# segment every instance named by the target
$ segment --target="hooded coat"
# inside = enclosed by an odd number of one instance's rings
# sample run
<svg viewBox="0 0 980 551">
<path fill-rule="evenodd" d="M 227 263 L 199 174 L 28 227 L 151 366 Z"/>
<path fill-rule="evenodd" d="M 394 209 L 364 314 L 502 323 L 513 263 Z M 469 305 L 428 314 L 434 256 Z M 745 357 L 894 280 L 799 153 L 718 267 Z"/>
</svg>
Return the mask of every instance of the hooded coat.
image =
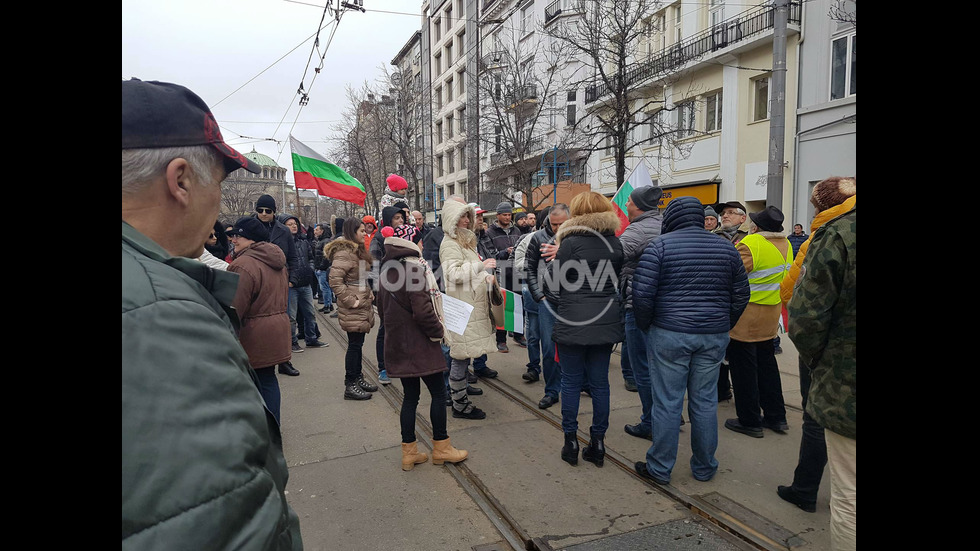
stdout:
<svg viewBox="0 0 980 551">
<path fill-rule="evenodd" d="M 799 254 L 794 253 L 794 261 L 788 273 L 780 283 L 780 295 L 783 305 L 787 304 L 792 297 L 794 287 L 799 277 L 804 260 L 810 244 L 810 239 L 817 230 L 829 221 L 849 211 L 856 206 L 856 194 L 840 204 L 817 213 L 812 221 L 810 234 L 807 239 L 799 248 Z"/>
<path fill-rule="evenodd" d="M 549 303 L 555 307 L 555 322 L 552 339 L 561 345 L 596 345 L 622 342 L 625 337 L 619 288 L 619 279 L 624 257 L 621 243 L 615 234 L 620 226 L 620 220 L 613 211 L 583 214 L 568 219 L 559 228 L 554 238 L 558 249 L 554 261 L 562 276 L 557 288 L 547 288 Z"/>
<path fill-rule="evenodd" d="M 421 251 L 417 245 L 405 239 L 390 237 L 385 239 L 385 263 L 381 268 L 377 305 L 385 330 L 385 368 L 389 377 L 420 377 L 446 371 L 446 362 L 440 343 L 444 336 L 444 327 L 430 295 L 425 274 L 426 266 L 420 263 Z M 441 295 L 434 298 L 441 301 Z"/>
<path fill-rule="evenodd" d="M 268 367 L 291 360 L 290 320 L 287 313 L 288 299 L 288 279 L 285 256 L 280 248 L 271 243 L 263 241 L 254 243 L 235 255 L 227 270 L 239 274 L 239 283 L 233 304 L 241 320 L 239 339 L 249 358 L 250 365 L 256 369 Z"/>
<path fill-rule="evenodd" d="M 302 287 L 311 285 L 315 280 L 315 273 L 313 267 L 314 255 L 312 249 L 312 242 L 308 238 L 306 232 L 302 230 L 302 225 L 298 217 L 294 215 L 281 214 L 276 218 L 284 225 L 290 219 L 295 220 L 300 230 L 295 234 L 291 234 L 297 258 L 297 264 L 291 278 L 294 287 Z M 288 227 L 286 231 L 290 231 Z"/>
<path fill-rule="evenodd" d="M 268 223 L 264 223 L 270 232 L 269 241 L 282 249 L 286 257 L 289 280 L 295 286 L 299 286 L 296 279 L 298 273 L 300 269 L 300 259 L 295 247 L 295 241 L 290 230 L 276 216 Z M 258 214 L 251 214 L 252 217 L 258 219 Z"/>
<path fill-rule="evenodd" d="M 469 217 L 471 228 L 475 226 L 475 207 L 455 201 L 446 201 L 442 211 L 444 237 L 439 250 L 440 262 L 447 295 L 474 306 L 463 335 L 447 331 L 451 357 L 457 359 L 475 358 L 496 351 L 495 329 L 490 319 L 487 274 L 485 267 L 477 252 L 477 236 L 471 229 L 457 228 L 457 224 L 463 216 Z"/>
<path fill-rule="evenodd" d="M 374 324 L 373 291 L 368 281 L 371 262 L 360 257 L 358 253 L 358 244 L 345 238 L 341 238 L 328 243 L 324 249 L 324 256 L 331 264 L 328 282 L 336 298 L 339 324 L 343 330 L 348 332 L 369 333 Z"/>
</svg>

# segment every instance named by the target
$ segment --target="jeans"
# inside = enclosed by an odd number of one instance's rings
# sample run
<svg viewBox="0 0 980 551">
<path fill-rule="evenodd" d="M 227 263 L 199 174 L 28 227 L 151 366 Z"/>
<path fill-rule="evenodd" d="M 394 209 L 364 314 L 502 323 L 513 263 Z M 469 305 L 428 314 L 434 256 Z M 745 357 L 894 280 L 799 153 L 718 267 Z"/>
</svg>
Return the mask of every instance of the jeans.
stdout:
<svg viewBox="0 0 980 551">
<path fill-rule="evenodd" d="M 543 299 L 538 305 L 538 335 L 541 346 L 541 359 L 545 384 L 545 394 L 558 399 L 562 388 L 562 368 L 559 362 L 555 361 L 556 346 L 552 338 L 555 321 L 554 313 L 551 306 L 546 303 L 548 299 Z"/>
<path fill-rule="evenodd" d="M 308 285 L 300 287 L 293 287 L 289 288 L 288 314 L 290 319 L 292 341 L 293 346 L 298 344 L 297 320 L 297 312 L 302 316 L 302 320 L 305 338 L 307 343 L 316 341 L 315 311 L 313 301 L 312 287 Z"/>
<path fill-rule="evenodd" d="M 325 270 L 316 270 L 315 272 L 319 285 L 321 298 L 325 306 L 331 305 L 333 301 L 333 293 L 328 284 L 328 278 L 329 272 Z"/>
<path fill-rule="evenodd" d="M 590 386 L 593 409 L 593 418 L 589 435 L 604 436 L 609 426 L 610 396 L 608 377 L 609 362 L 612 350 L 612 343 L 597 345 L 557 345 L 562 366 L 561 387 L 561 400 L 562 426 L 564 433 L 577 432 L 580 395 L 584 384 L 587 379 Z"/>
<path fill-rule="evenodd" d="M 377 365 L 379 372 L 385 371 L 384 352 L 385 329 L 383 319 L 379 318 L 379 325 L 376 338 L 376 351 Z"/>
<path fill-rule="evenodd" d="M 267 407 L 273 414 L 277 422 L 281 424 L 280 415 L 281 394 L 276 374 L 276 365 L 268 367 L 254 369 L 259 382 L 259 391 Z"/>
<path fill-rule="evenodd" d="M 442 373 L 436 373 L 421 377 L 413 377 L 401 378 L 403 389 L 403 400 L 400 415 L 401 434 L 403 443 L 416 442 L 415 429 L 415 419 L 421 391 L 420 381 L 425 383 L 431 398 L 429 415 L 433 434 L 433 440 L 444 440 L 448 438 L 447 427 L 447 414 L 445 405 L 446 395 L 445 387 L 442 383 Z"/>
<path fill-rule="evenodd" d="M 528 289 L 525 285 L 522 290 L 522 294 L 524 306 L 525 326 L 525 335 L 527 342 L 528 360 L 527 369 L 536 373 L 541 373 L 541 342 L 539 336 L 538 304 L 533 299 Z"/>
<path fill-rule="evenodd" d="M 637 327 L 633 310 L 627 308 L 625 318 L 625 331 L 626 339 L 623 344 L 626 353 L 623 354 L 624 358 L 628 357 L 630 365 L 635 367 L 632 371 L 641 403 L 640 430 L 645 431 L 651 431 L 652 424 L 651 419 L 652 397 L 650 368 L 648 354 L 648 347 L 644 333 Z"/>
<path fill-rule="evenodd" d="M 799 362 L 800 390 L 802 397 L 803 418 L 801 439 L 798 462 L 791 487 L 800 498 L 810 502 L 815 502 L 824 469 L 828 461 L 826 440 L 823 427 L 816 422 L 806 411 L 806 407 L 811 380 L 810 370 L 801 358 Z"/>
<path fill-rule="evenodd" d="M 345 387 L 354 384 L 358 379 L 362 377 L 362 363 L 363 345 L 365 338 L 365 333 L 347 331 L 348 345 L 345 357 Z"/>
<path fill-rule="evenodd" d="M 736 412 L 740 424 L 747 427 L 762 427 L 763 420 L 772 423 L 786 423 L 786 416 L 780 378 L 772 340 L 756 342 L 747 342 L 730 340 L 727 353 L 735 398 Z"/>
<path fill-rule="evenodd" d="M 668 481 L 676 460 L 684 397 L 687 392 L 690 423 L 692 455 L 690 462 L 692 473 L 696 479 L 703 481 L 711 479 L 717 471 L 718 463 L 714 455 L 718 444 L 717 401 L 717 379 L 721 362 L 724 357 L 729 340 L 729 333 L 693 334 L 677 332 L 651 326 L 645 335 L 649 353 L 652 396 L 653 400 L 652 413 L 653 442 L 646 454 L 647 470 L 657 478 Z"/>
<path fill-rule="evenodd" d="M 621 362 L 621 370 L 623 375 L 624 381 L 633 381 L 635 384 L 635 378 L 632 366 L 632 361 L 629 355 L 629 347 L 628 343 L 625 339 L 621 344 L 620 350 Z"/>
</svg>

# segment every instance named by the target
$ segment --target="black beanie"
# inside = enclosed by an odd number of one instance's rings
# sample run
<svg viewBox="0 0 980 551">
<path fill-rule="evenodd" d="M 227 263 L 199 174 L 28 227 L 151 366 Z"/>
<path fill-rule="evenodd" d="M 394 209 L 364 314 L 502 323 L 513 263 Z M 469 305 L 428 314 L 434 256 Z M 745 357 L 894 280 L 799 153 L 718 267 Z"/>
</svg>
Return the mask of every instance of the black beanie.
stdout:
<svg viewBox="0 0 980 551">
<path fill-rule="evenodd" d="M 274 198 L 271 195 L 265 194 L 260 196 L 255 205 L 256 209 L 261 207 L 270 208 L 274 211 L 276 211 L 276 203 Z"/>
<path fill-rule="evenodd" d="M 657 186 L 648 185 L 635 189 L 629 196 L 632 201 L 637 208 L 642 211 L 649 211 L 656 210 L 663 193 L 662 189 Z"/>
</svg>

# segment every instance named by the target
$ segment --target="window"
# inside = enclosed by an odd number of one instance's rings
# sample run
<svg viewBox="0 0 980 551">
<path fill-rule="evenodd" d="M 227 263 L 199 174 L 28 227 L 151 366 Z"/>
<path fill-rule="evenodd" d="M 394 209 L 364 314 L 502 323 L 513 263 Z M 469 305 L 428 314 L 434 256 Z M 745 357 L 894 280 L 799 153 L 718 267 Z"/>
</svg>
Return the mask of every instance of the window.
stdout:
<svg viewBox="0 0 980 551">
<path fill-rule="evenodd" d="M 662 140 L 662 136 L 665 132 L 664 116 L 666 111 L 660 109 L 649 118 L 649 135 L 650 139 L 648 143 L 652 145 L 659 146 Z"/>
<path fill-rule="evenodd" d="M 461 170 L 466 169 L 466 152 L 464 146 L 460 146 L 459 150 L 459 167 Z"/>
<path fill-rule="evenodd" d="M 753 121 L 761 121 L 769 118 L 770 86 L 770 81 L 771 77 L 768 76 L 754 80 L 753 86 L 754 88 L 754 108 Z"/>
<path fill-rule="evenodd" d="M 458 71 L 456 78 L 456 82 L 458 82 L 458 94 L 461 98 L 465 93 L 465 71 Z"/>
<path fill-rule="evenodd" d="M 441 69 L 441 55 L 442 54 L 434 56 L 433 62 L 434 74 L 437 75 L 441 74 L 442 70 Z"/>
<path fill-rule="evenodd" d="M 442 121 L 438 121 L 435 126 L 435 132 L 436 144 L 438 144 L 442 142 Z"/>
<path fill-rule="evenodd" d="M 448 69 L 452 65 L 453 59 L 452 54 L 452 50 L 453 46 L 451 42 L 446 44 L 445 48 L 446 66 Z"/>
<path fill-rule="evenodd" d="M 436 172 L 439 177 L 443 176 L 443 155 L 437 155 L 436 158 Z"/>
<path fill-rule="evenodd" d="M 448 105 L 453 99 L 453 79 L 448 79 L 445 86 L 446 94 L 446 104 Z"/>
<path fill-rule="evenodd" d="M 572 90 L 567 92 L 566 119 L 566 126 L 574 126 L 576 122 L 576 90 Z"/>
<path fill-rule="evenodd" d="M 533 7 L 533 3 L 530 3 L 522 9 L 521 26 L 521 34 L 525 35 L 533 31 L 533 27 L 534 23 L 533 19 L 534 15 Z"/>
<path fill-rule="evenodd" d="M 446 118 L 445 127 L 447 131 L 447 137 L 451 139 L 454 135 L 454 116 L 450 113 Z"/>
<path fill-rule="evenodd" d="M 555 129 L 557 124 L 557 94 L 552 94 L 548 96 L 547 105 L 547 109 L 549 120 L 549 129 Z"/>
<path fill-rule="evenodd" d="M 719 24 L 725 19 L 725 9 L 724 0 L 709 0 L 709 28 Z"/>
<path fill-rule="evenodd" d="M 440 39 L 441 35 L 440 29 L 441 25 L 441 18 L 440 20 L 436 20 L 433 24 L 433 28 L 434 40 L 437 41 Z"/>
<path fill-rule="evenodd" d="M 465 115 L 465 107 L 459 109 L 457 118 L 458 122 L 458 129 L 460 133 L 466 132 Z"/>
<path fill-rule="evenodd" d="M 435 89 L 433 96 L 435 106 L 435 110 L 438 111 L 442 106 L 442 86 Z"/>
<path fill-rule="evenodd" d="M 612 136 L 608 135 L 605 137 L 604 150 L 605 155 L 610 155 L 613 148 L 613 140 Z"/>
<path fill-rule="evenodd" d="M 493 75 L 494 83 L 494 88 L 493 97 L 496 101 L 501 99 L 501 77 L 499 73 Z"/>
<path fill-rule="evenodd" d="M 501 140 L 502 136 L 501 135 L 502 129 L 500 125 L 496 125 L 494 128 L 494 137 L 495 143 L 494 148 L 494 152 L 501 152 Z"/>
<path fill-rule="evenodd" d="M 674 15 L 673 19 L 674 39 L 674 43 L 680 43 L 682 36 L 682 29 L 681 8 L 681 4 L 682 3 L 678 2 L 673 9 Z"/>
<path fill-rule="evenodd" d="M 856 33 L 833 40 L 832 45 L 831 76 L 831 100 L 839 99 L 856 94 Z"/>
<path fill-rule="evenodd" d="M 722 130 L 722 91 L 707 95 L 706 103 L 705 131 L 709 132 Z"/>
<path fill-rule="evenodd" d="M 694 134 L 696 121 L 694 100 L 690 100 L 685 102 L 678 104 L 676 111 L 676 125 L 678 138 L 682 138 L 690 136 Z"/>
<path fill-rule="evenodd" d="M 448 168 L 447 173 L 452 174 L 455 170 L 455 160 L 454 162 L 455 154 L 455 150 L 451 150 L 447 152 Z"/>
</svg>

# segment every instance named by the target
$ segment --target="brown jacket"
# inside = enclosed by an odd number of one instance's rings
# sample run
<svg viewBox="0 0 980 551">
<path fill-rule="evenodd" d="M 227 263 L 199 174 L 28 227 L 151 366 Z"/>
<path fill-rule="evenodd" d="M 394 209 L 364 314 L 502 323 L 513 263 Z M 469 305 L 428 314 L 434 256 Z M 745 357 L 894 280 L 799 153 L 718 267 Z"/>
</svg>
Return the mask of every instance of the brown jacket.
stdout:
<svg viewBox="0 0 980 551">
<path fill-rule="evenodd" d="M 338 318 L 341 329 L 348 332 L 369 333 L 374 324 L 373 292 L 367 281 L 367 276 L 370 269 L 371 260 L 366 260 L 358 255 L 358 245 L 347 239 L 341 238 L 328 243 L 324 248 L 324 258 L 331 262 L 328 278 L 328 283 L 337 298 Z"/>
<path fill-rule="evenodd" d="M 425 269 L 422 265 L 411 261 L 398 261 L 403 258 L 420 258 L 421 250 L 417 245 L 405 239 L 392 237 L 386 239 L 376 235 L 376 239 L 385 239 L 385 263 L 381 268 L 378 298 L 378 309 L 385 328 L 385 367 L 390 377 L 418 377 L 446 371 L 446 361 L 439 343 L 444 335 L 444 327 L 438 316 L 426 286 Z"/>
<path fill-rule="evenodd" d="M 289 284 L 285 255 L 280 247 L 269 242 L 256 242 L 237 254 L 228 267 L 228 271 L 239 274 L 239 282 L 233 304 L 241 322 L 239 339 L 248 356 L 251 366 L 255 369 L 269 367 L 291 360 L 290 320 L 287 313 Z"/>
<path fill-rule="evenodd" d="M 773 339 L 777 336 L 779 319 L 781 313 L 782 303 L 769 305 L 757 304 L 750 301 L 735 326 L 730 332 L 731 339 L 743 342 L 760 342 Z M 788 250 L 791 250 L 791 245 L 783 232 L 758 231 L 757 234 L 765 238 L 777 248 L 781 255 L 786 256 Z M 753 257 L 748 247 L 740 243 L 736 245 L 736 250 L 740 253 L 746 273 L 750 274 L 753 269 Z"/>
</svg>

